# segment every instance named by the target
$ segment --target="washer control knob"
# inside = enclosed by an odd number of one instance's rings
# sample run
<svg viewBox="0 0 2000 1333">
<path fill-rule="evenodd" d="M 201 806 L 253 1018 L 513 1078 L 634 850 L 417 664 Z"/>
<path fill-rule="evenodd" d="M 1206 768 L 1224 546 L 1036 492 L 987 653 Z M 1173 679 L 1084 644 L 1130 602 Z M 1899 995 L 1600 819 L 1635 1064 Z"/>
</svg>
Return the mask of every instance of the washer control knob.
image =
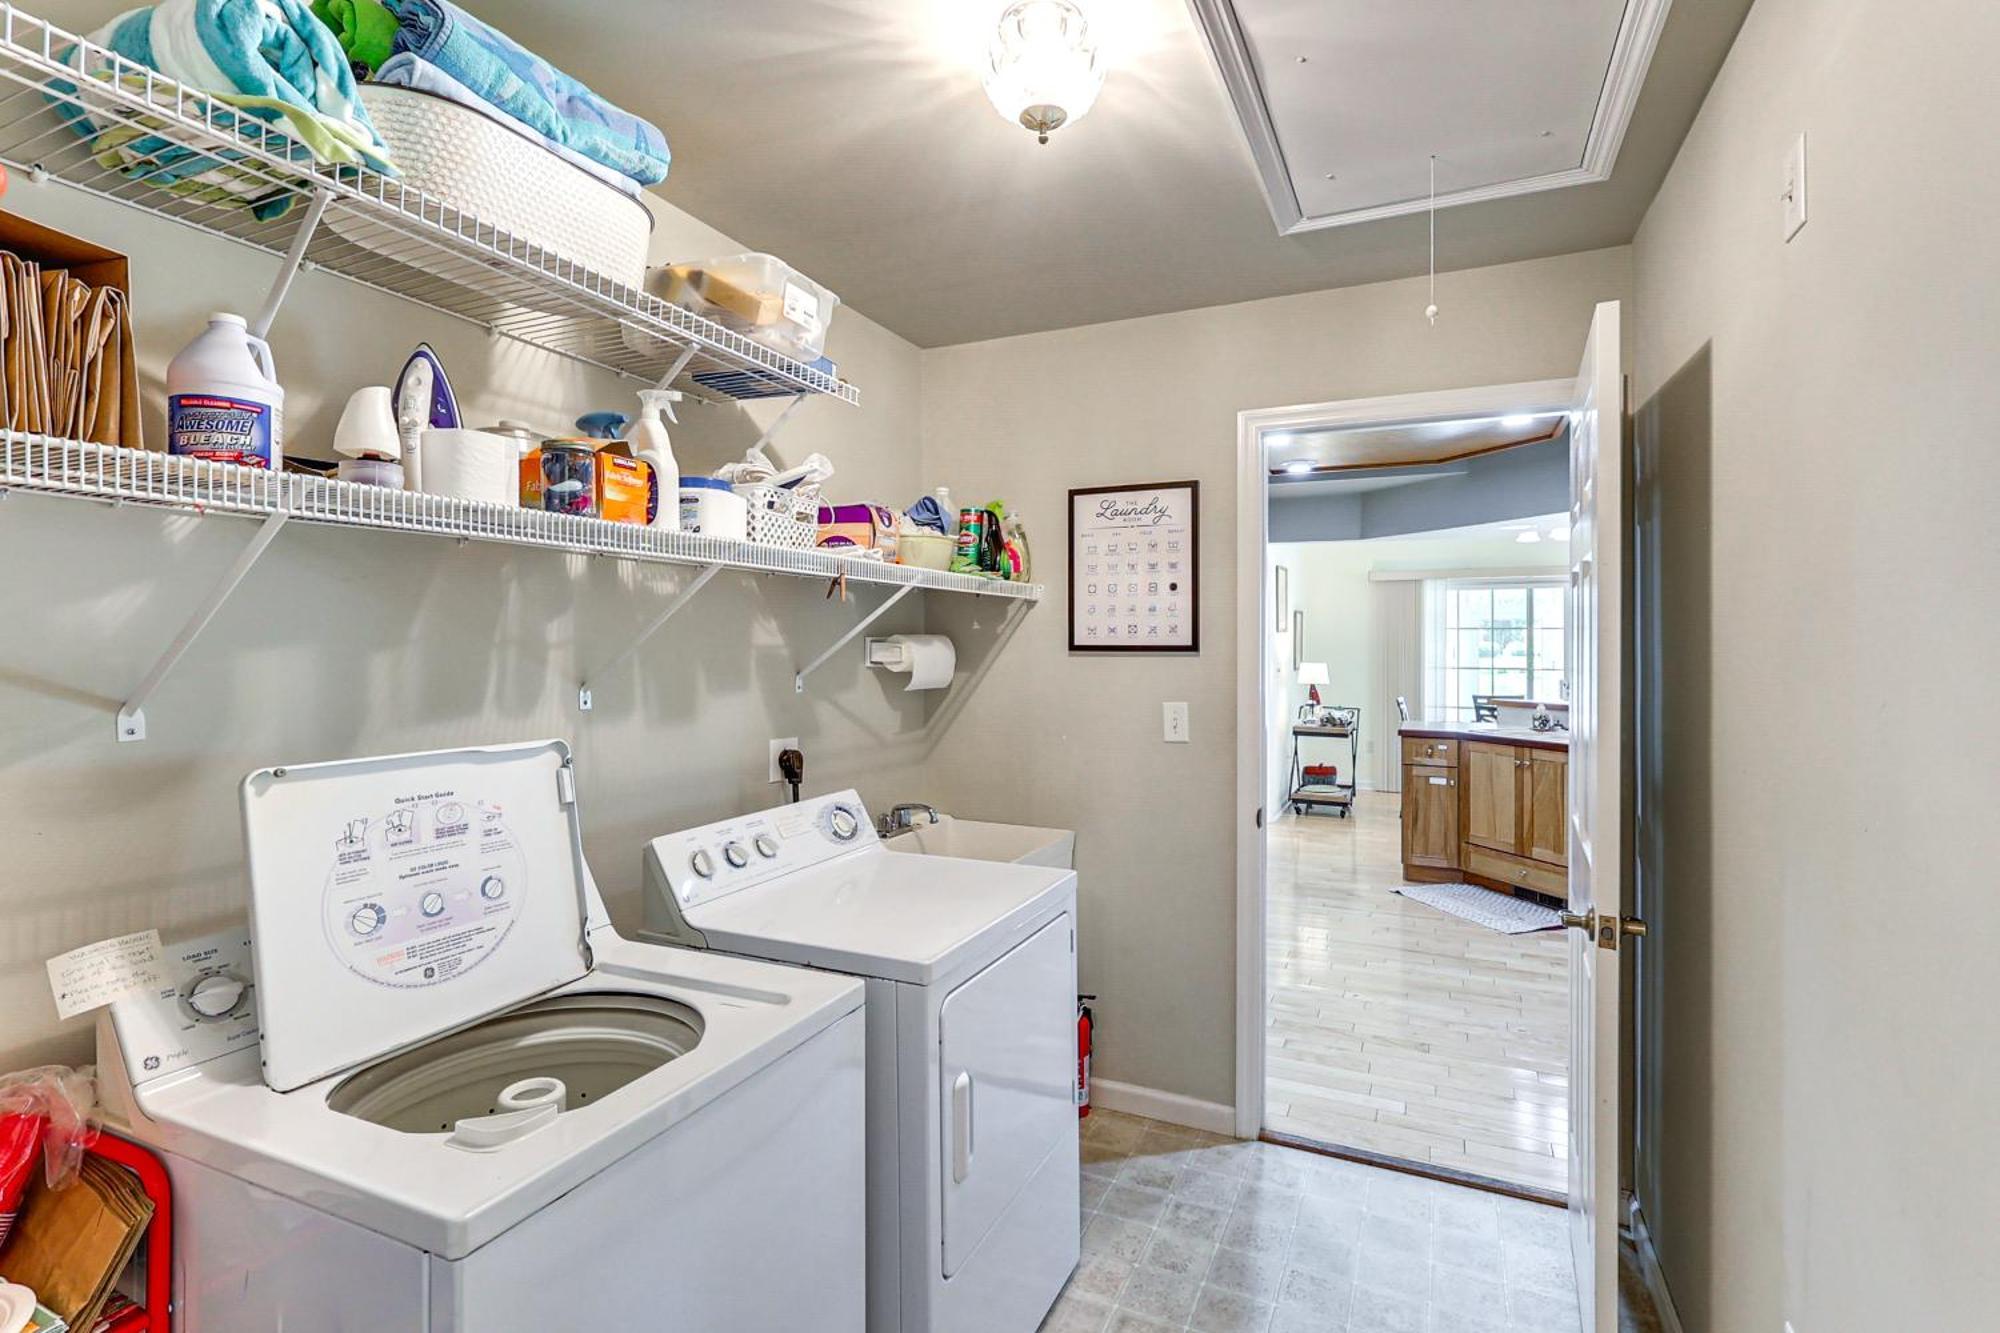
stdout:
<svg viewBox="0 0 2000 1333">
<path fill-rule="evenodd" d="M 716 871 L 712 855 L 705 849 L 698 849 L 690 855 L 689 864 L 692 871 L 702 879 L 711 879 Z"/>
<path fill-rule="evenodd" d="M 732 841 L 724 845 L 723 852 L 726 861 L 733 868 L 744 868 L 749 862 L 749 851 L 739 842 Z"/>
<path fill-rule="evenodd" d="M 420 903 L 420 911 L 424 917 L 436 917 L 442 914 L 445 908 L 445 900 L 442 894 L 435 891 L 424 893 Z"/>
<path fill-rule="evenodd" d="M 505 890 L 504 881 L 498 875 L 489 875 L 481 881 L 479 892 L 481 897 L 489 901 L 497 900 L 504 896 Z"/>
<path fill-rule="evenodd" d="M 773 858 L 777 856 L 779 849 L 777 842 L 768 834 L 759 834 L 754 840 L 755 849 L 763 858 Z"/>
<path fill-rule="evenodd" d="M 826 818 L 826 829 L 836 841 L 844 842 L 852 841 L 860 831 L 860 818 L 850 807 L 843 805 L 835 805 L 829 809 Z"/>
<path fill-rule="evenodd" d="M 214 973 L 198 978 L 186 994 L 187 1005 L 199 1019 L 212 1021 L 226 1017 L 242 1000 L 246 987 L 243 981 L 226 973 Z"/>
</svg>

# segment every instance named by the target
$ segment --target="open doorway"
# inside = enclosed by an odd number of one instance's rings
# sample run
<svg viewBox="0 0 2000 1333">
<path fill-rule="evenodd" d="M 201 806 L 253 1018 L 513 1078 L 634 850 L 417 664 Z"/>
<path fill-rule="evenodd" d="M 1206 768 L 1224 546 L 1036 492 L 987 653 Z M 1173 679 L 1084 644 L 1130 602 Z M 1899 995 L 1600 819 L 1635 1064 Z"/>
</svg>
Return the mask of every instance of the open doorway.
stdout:
<svg viewBox="0 0 2000 1333">
<path fill-rule="evenodd" d="M 1262 1132 L 1285 1141 L 1550 1198 L 1566 1195 L 1568 1151 L 1568 954 L 1559 913 L 1565 893 L 1561 821 L 1537 838 L 1520 836 L 1536 788 L 1561 788 L 1569 691 L 1565 618 L 1570 476 L 1567 414 L 1539 409 L 1533 391 L 1497 394 L 1492 413 L 1395 420 L 1296 422 L 1263 435 L 1272 612 L 1266 648 L 1267 807 L 1264 965 L 1266 996 Z"/>
<path fill-rule="evenodd" d="M 1237 1132 L 1304 1140 L 1323 1150 L 1565 1205 L 1582 1323 L 1592 1333 L 1616 1329 L 1619 1237 L 1621 952 L 1645 924 L 1623 915 L 1625 574 L 1624 426 L 1618 304 L 1596 306 L 1575 379 L 1246 412 L 1239 417 L 1238 813 Z M 1280 596 L 1279 561 L 1288 534 L 1270 500 L 1276 487 L 1322 483 L 1325 495 L 1289 501 L 1317 511 L 1315 536 L 1350 543 L 1335 564 L 1362 577 L 1369 643 L 1338 669 L 1315 652 L 1314 625 Z M 1494 563 L 1436 550 L 1407 565 L 1366 542 L 1508 534 L 1501 543 L 1559 558 Z M 1513 496 L 1541 445 L 1562 491 L 1523 501 Z M 1292 759 L 1295 738 L 1347 743 L 1345 774 L 1336 754 Z"/>
<path fill-rule="evenodd" d="M 1552 1198 L 1565 1194 L 1568 1138 L 1568 958 L 1559 915 L 1564 890 L 1558 850 L 1526 866 L 1534 882 L 1516 884 L 1518 817 L 1501 840 L 1483 788 L 1478 831 L 1460 818 L 1466 762 L 1504 749 L 1510 795 L 1518 749 L 1508 739 L 1540 713 L 1552 729 L 1536 735 L 1560 761 L 1567 678 L 1563 618 L 1568 518 L 1556 510 L 1568 480 L 1559 437 L 1494 455 L 1498 469 L 1553 471 L 1541 487 L 1516 485 L 1517 518 L 1391 535 L 1325 535 L 1343 509 L 1322 499 L 1345 494 L 1336 483 L 1294 496 L 1274 485 L 1271 565 L 1291 604 L 1287 626 L 1271 643 L 1269 750 L 1276 757 L 1267 807 L 1265 1103 L 1263 1129 L 1275 1137 L 1484 1180 Z M 1402 489 L 1441 485 L 1458 465 L 1445 464 Z M 1460 843 L 1470 833 L 1493 862 L 1468 862 Z M 1454 743 L 1477 734 L 1477 749 Z"/>
</svg>

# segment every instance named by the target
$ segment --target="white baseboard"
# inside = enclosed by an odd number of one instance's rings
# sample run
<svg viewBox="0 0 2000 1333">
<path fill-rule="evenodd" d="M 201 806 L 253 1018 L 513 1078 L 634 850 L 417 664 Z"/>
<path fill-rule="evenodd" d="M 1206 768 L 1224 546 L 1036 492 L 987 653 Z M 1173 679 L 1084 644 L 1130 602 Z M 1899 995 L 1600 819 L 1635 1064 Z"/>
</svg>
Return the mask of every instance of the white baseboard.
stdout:
<svg viewBox="0 0 2000 1333">
<path fill-rule="evenodd" d="M 1639 1259 L 1644 1284 L 1651 1297 L 1665 1333 L 1683 1333 L 1683 1328 L 1670 1296 L 1654 1244 L 1636 1197 L 1631 1201 L 1628 1213 L 1630 1227 Z"/>
<path fill-rule="evenodd" d="M 1235 1131 L 1234 1107 L 1128 1083 L 1094 1077 L 1091 1082 L 1092 1106 L 1219 1134 L 1233 1135 Z"/>
</svg>

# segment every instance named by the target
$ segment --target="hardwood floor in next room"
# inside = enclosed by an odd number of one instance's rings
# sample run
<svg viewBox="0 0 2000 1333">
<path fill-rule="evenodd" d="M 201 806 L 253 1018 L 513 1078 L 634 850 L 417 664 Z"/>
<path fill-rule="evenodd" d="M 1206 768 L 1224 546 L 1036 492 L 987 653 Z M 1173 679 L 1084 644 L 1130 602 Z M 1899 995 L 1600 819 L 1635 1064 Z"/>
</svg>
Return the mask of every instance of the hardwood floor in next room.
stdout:
<svg viewBox="0 0 2000 1333">
<path fill-rule="evenodd" d="M 1567 1152 L 1567 950 L 1562 931 L 1506 936 L 1401 897 L 1398 795 L 1363 791 L 1350 818 L 1283 816 L 1269 830 L 1268 931 L 1267 1130 L 1557 1192 L 1565 1189 Z"/>
</svg>

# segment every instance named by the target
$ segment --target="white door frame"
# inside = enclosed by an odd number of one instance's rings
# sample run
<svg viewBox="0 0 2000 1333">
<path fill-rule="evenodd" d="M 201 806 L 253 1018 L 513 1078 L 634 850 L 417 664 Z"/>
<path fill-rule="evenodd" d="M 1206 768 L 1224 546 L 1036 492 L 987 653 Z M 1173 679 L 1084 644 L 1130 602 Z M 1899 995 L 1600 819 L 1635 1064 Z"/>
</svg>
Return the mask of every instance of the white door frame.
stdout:
<svg viewBox="0 0 2000 1333">
<path fill-rule="evenodd" d="M 1269 601 L 1264 575 L 1268 530 L 1268 483 L 1263 443 L 1267 433 L 1331 427 L 1369 426 L 1532 413 L 1567 413 L 1574 401 L 1574 376 L 1558 379 L 1244 411 L 1239 414 L 1238 442 L 1237 659 L 1237 842 L 1235 1119 L 1237 1136 L 1254 1139 L 1263 1128 L 1265 1083 L 1264 1017 L 1266 1006 L 1266 842 L 1261 824 L 1268 762 L 1265 685 L 1268 679 Z"/>
</svg>

